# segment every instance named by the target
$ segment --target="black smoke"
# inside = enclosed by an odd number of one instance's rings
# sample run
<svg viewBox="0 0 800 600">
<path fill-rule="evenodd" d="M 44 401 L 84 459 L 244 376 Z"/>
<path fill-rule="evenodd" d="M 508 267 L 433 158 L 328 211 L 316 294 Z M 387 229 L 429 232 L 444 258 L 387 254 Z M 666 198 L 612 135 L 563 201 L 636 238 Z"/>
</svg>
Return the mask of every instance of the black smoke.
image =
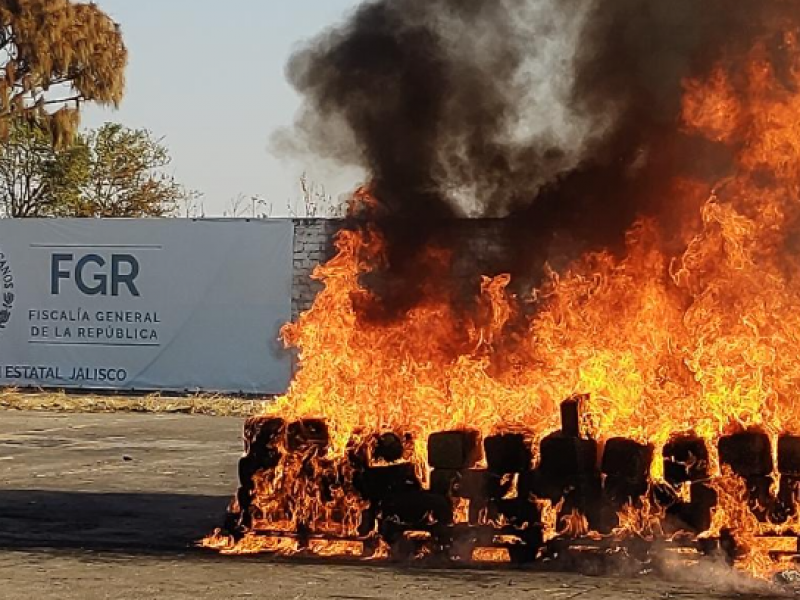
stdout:
<svg viewBox="0 0 800 600">
<path fill-rule="evenodd" d="M 800 3 L 790 0 L 375 0 L 362 3 L 345 23 L 321 35 L 291 58 L 287 76 L 305 101 L 296 129 L 312 150 L 320 155 L 365 167 L 381 210 L 373 219 L 389 240 L 388 265 L 374 283 L 382 313 L 398 314 L 416 302 L 429 274 L 421 252 L 432 242 L 461 249 L 454 221 L 463 216 L 508 217 L 497 230 L 501 251 L 492 253 L 490 264 L 475 256 L 475 273 L 509 271 L 528 283 L 549 256 L 556 238 L 579 251 L 592 247 L 618 249 L 628 228 L 639 215 L 670 213 L 663 185 L 679 175 L 713 178 L 724 172 L 730 156 L 724 151 L 688 137 L 680 127 L 681 96 L 686 78 L 706 75 L 718 61 L 738 61 L 757 40 L 769 38 L 780 55 L 780 32 L 800 25 Z M 441 286 L 451 285 L 437 269 L 435 276 Z"/>
</svg>

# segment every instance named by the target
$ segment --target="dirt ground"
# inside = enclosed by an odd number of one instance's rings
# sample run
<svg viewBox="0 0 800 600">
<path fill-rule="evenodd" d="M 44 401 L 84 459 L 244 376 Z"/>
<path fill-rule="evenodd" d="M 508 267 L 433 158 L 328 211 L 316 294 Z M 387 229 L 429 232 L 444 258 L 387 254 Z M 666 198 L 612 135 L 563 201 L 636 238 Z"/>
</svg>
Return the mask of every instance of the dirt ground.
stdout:
<svg viewBox="0 0 800 600">
<path fill-rule="evenodd" d="M 217 395 L 164 396 L 159 394 L 125 394 L 101 393 L 88 394 L 83 392 L 71 391 L 0 388 L 0 410 L 7 409 L 34 411 L 93 413 L 135 412 L 184 414 L 243 417 L 263 412 L 264 406 L 269 403 L 270 399 L 259 400 Z"/>
<path fill-rule="evenodd" d="M 235 484 L 235 465 L 240 452 L 241 418 L 166 414 L 69 414 L 46 412 L 0 411 L 0 599 L 224 599 L 228 598 L 372 600 L 402 598 L 421 600 L 448 598 L 633 600 L 777 597 L 776 591 L 758 592 L 741 580 L 701 571 L 682 575 L 683 584 L 650 577 L 601 577 L 508 570 L 434 570 L 405 565 L 347 564 L 252 557 L 221 557 L 191 547 L 192 542 L 218 526 Z"/>
</svg>

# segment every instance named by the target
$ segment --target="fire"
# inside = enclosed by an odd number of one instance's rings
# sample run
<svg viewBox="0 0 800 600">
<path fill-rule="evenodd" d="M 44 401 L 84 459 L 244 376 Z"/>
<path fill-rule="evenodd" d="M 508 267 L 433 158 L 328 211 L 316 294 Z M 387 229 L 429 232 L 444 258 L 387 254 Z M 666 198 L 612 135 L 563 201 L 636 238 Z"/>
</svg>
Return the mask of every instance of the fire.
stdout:
<svg viewBox="0 0 800 600">
<path fill-rule="evenodd" d="M 711 485 L 719 498 L 706 537 L 733 535 L 741 567 L 759 575 L 773 568 L 761 539 L 768 531 L 796 531 L 796 515 L 780 525 L 754 517 L 743 479 L 721 468 L 716 446 L 723 435 L 755 428 L 771 437 L 773 452 L 780 434 L 797 432 L 800 397 L 800 197 L 800 53 L 796 36 L 786 33 L 782 47 L 792 63 L 777 74 L 765 43 L 754 48 L 745 61 L 725 60 L 705 79 L 686 81 L 682 125 L 688 135 L 703 137 L 734 157 L 735 168 L 718 181 L 676 181 L 664 191 L 678 215 L 679 227 L 643 218 L 629 232 L 622 257 L 603 251 L 589 253 L 561 272 L 551 271 L 545 284 L 531 294 L 539 310 L 510 337 L 507 326 L 519 316 L 521 300 L 508 292 L 508 275 L 483 278 L 479 308 L 469 318 L 457 312 L 449 291 L 430 286 L 424 301 L 397 320 L 380 324 L 359 319 L 357 307 L 371 296 L 362 278 L 385 261 L 385 244 L 377 228 L 340 232 L 335 257 L 313 273 L 325 286 L 311 309 L 282 330 L 286 345 L 298 349 L 300 368 L 288 392 L 268 410 L 286 421 L 323 418 L 329 429 L 328 454 L 308 453 L 283 461 L 269 477 L 258 480 L 252 495 L 257 514 L 251 529 L 294 531 L 299 527 L 344 538 L 362 536 L 362 512 L 369 506 L 348 485 L 353 476 L 342 461 L 374 433 L 394 432 L 408 441 L 402 461 L 413 464 L 423 483 L 428 483 L 427 440 L 433 432 L 472 429 L 485 436 L 504 431 L 525 431 L 533 437 L 533 447 L 559 427 L 560 401 L 579 393 L 589 396 L 587 419 L 597 440 L 621 437 L 653 445 L 655 458 L 674 434 L 691 433 L 707 442 Z M 646 499 L 642 505 L 624 505 L 612 536 L 663 537 L 664 508 Z M 580 511 L 540 503 L 545 540 L 561 535 L 597 537 Z M 238 541 L 215 539 L 227 551 L 248 552 L 257 544 L 270 551 L 274 540 L 247 536 Z M 474 555 L 483 560 L 501 560 L 508 550 L 477 545 Z M 428 260 L 446 270 L 450 257 L 440 248 L 431 248 Z M 458 500 L 456 524 L 469 521 L 467 504 Z M 650 485 L 662 481 L 662 462 L 654 459 Z M 319 476 L 327 471 L 333 483 L 324 491 Z M 282 540 L 278 552 L 294 551 L 293 541 Z M 358 204 L 373 206 L 375 201 L 361 191 Z"/>
</svg>

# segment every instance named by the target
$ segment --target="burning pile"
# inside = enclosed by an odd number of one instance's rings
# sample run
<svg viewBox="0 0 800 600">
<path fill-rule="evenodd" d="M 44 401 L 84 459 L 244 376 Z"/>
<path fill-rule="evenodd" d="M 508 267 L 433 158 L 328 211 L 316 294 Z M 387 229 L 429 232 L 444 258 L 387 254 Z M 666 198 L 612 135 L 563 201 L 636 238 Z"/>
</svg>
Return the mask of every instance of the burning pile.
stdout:
<svg viewBox="0 0 800 600">
<path fill-rule="evenodd" d="M 453 2 L 369 2 L 356 14 L 353 27 L 323 40 L 298 80 L 317 111 L 346 121 L 375 180 L 357 199 L 363 219 L 337 237 L 338 254 L 314 274 L 326 285 L 311 309 L 282 331 L 287 344 L 299 350 L 300 369 L 287 395 L 246 426 L 246 454 L 239 464 L 241 484 L 224 529 L 205 542 L 228 552 L 274 551 L 367 556 L 438 554 L 452 558 L 530 561 L 540 556 L 566 556 L 577 546 L 602 553 L 613 546 L 645 560 L 664 545 L 720 554 L 752 573 L 766 573 L 780 556 L 799 554 L 800 404 L 800 14 L 791 0 L 724 2 L 597 1 L 580 17 L 592 54 L 574 54 L 573 110 L 604 115 L 603 134 L 587 134 L 579 152 L 552 160 L 529 144 L 490 144 L 498 119 L 461 136 L 449 130 L 451 116 L 402 113 L 405 101 L 450 102 L 404 71 L 387 111 L 358 112 L 380 90 L 368 75 L 424 41 L 439 51 L 443 38 L 421 36 L 420 6 L 443 6 L 463 24 L 499 21 L 494 8 L 479 16 L 459 14 Z M 501 205 L 510 213 L 512 251 L 479 281 L 479 294 L 467 298 L 450 274 L 460 248 L 437 226 L 455 211 L 457 191 L 485 191 L 489 208 Z M 474 84 L 472 62 L 459 70 L 443 59 L 422 63 L 450 86 L 457 71 Z M 366 35 L 382 51 L 353 65 L 348 51 Z M 640 31 L 619 35 L 624 23 L 646 27 L 651 47 L 675 50 L 636 54 Z M 654 90 L 646 82 L 657 65 L 674 72 Z M 693 22 L 697 35 L 660 38 Z M 609 61 L 605 81 L 597 79 L 601 60 Z M 518 290 L 515 281 L 534 281 L 533 291 Z M 518 175 L 524 157 L 535 176 Z M 451 90 L 455 99 L 472 89 L 467 84 Z M 406 28 L 396 33 L 399 5 Z M 504 115 L 506 103 L 487 104 Z M 347 86 L 363 80 L 366 92 Z M 386 149 L 378 148 L 384 124 Z M 475 94 L 477 105 L 493 95 Z"/>
</svg>

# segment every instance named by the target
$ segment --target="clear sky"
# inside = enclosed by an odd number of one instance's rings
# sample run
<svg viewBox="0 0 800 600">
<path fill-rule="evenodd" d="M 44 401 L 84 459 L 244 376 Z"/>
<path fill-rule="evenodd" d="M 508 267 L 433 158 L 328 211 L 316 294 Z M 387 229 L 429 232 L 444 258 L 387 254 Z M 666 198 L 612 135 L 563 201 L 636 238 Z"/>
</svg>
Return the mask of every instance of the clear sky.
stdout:
<svg viewBox="0 0 800 600">
<path fill-rule="evenodd" d="M 299 176 L 305 169 L 311 178 L 336 196 L 357 184 L 358 173 L 323 169 L 311 159 L 279 157 L 271 154 L 269 140 L 275 130 L 290 126 L 301 101 L 284 79 L 284 66 L 294 47 L 341 20 L 360 3 L 356 0 L 179 0 L 95 0 L 98 5 L 120 24 L 129 53 L 126 94 L 120 109 L 116 111 L 85 105 L 83 126 L 93 127 L 112 120 L 134 128 L 146 128 L 165 141 L 173 157 L 173 172 L 181 183 L 203 193 L 206 216 L 221 216 L 237 193 L 262 195 L 272 203 L 274 216 L 287 214 L 287 202 L 299 200 Z"/>
</svg>

